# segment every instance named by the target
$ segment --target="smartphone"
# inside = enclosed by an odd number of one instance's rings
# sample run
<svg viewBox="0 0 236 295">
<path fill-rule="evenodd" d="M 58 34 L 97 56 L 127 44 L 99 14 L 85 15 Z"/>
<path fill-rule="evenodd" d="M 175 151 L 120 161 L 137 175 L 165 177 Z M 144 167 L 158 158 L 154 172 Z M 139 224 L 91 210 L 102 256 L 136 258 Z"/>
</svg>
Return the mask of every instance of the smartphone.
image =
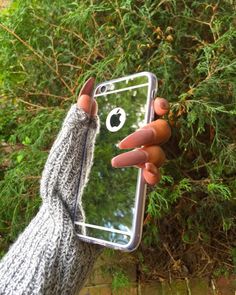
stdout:
<svg viewBox="0 0 236 295">
<path fill-rule="evenodd" d="M 81 239 L 87 242 L 98 244 L 115 249 L 126 251 L 132 251 L 137 248 L 141 240 L 146 192 L 146 184 L 142 174 L 142 169 L 138 169 L 134 167 L 118 168 L 113 168 L 111 164 L 111 159 L 115 156 L 126 151 L 118 149 L 118 143 L 128 135 L 150 122 L 154 119 L 153 100 L 155 97 L 157 89 L 157 79 L 155 75 L 149 72 L 143 72 L 100 83 L 95 88 L 93 96 L 97 100 L 100 120 L 100 131 L 96 139 L 93 165 L 91 169 L 89 180 L 84 190 L 81 203 L 83 213 L 79 216 L 75 216 L 74 223 L 77 235 Z"/>
</svg>

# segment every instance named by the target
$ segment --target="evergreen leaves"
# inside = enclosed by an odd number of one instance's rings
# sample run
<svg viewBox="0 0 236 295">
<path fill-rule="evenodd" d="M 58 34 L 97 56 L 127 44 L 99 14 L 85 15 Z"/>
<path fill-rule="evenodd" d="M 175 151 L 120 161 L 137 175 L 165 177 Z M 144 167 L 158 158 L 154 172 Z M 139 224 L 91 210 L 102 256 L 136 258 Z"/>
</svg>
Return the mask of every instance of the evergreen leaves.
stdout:
<svg viewBox="0 0 236 295">
<path fill-rule="evenodd" d="M 144 70 L 153 71 L 160 80 L 158 95 L 167 98 L 171 104 L 171 111 L 168 117 L 173 135 L 166 147 L 168 160 L 163 170 L 163 177 L 161 183 L 151 190 L 147 203 L 147 213 L 144 229 L 144 242 L 141 249 L 147 256 L 146 247 L 155 253 L 158 258 L 160 252 L 160 265 L 168 274 L 171 270 L 175 276 L 183 276 L 181 268 L 173 270 L 170 264 L 162 263 L 161 259 L 168 261 L 169 257 L 166 249 L 171 249 L 173 258 L 181 259 L 190 273 L 203 275 L 227 261 L 225 267 L 232 271 L 235 260 L 232 255 L 236 229 L 235 222 L 236 125 L 235 121 L 236 111 L 236 42 L 235 3 L 229 0 L 215 1 L 152 1 L 136 0 L 108 1 L 89 0 L 81 1 L 57 0 L 53 1 L 17 0 L 0 13 L 0 203 L 0 251 L 4 251 L 35 213 L 40 202 L 38 195 L 39 178 L 48 152 L 69 106 L 75 99 L 83 82 L 90 76 L 95 76 L 98 82 Z M 185 255 L 186 249 L 200 258 L 194 269 Z M 225 253 L 218 251 L 220 244 L 225 245 Z M 206 256 L 211 257 L 211 263 Z M 212 247 L 216 248 L 212 254 Z"/>
</svg>

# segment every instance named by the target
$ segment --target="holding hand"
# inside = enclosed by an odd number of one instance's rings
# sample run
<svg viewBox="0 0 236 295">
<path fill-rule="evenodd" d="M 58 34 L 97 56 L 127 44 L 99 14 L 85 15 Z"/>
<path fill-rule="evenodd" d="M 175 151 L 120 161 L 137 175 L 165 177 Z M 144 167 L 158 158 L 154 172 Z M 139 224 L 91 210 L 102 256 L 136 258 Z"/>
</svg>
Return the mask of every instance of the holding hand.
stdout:
<svg viewBox="0 0 236 295">
<path fill-rule="evenodd" d="M 129 166 L 135 166 L 143 169 L 143 174 L 147 184 L 154 185 L 159 182 L 161 177 L 159 169 L 163 164 L 165 160 L 165 154 L 160 145 L 168 141 L 171 135 L 171 131 L 167 122 L 162 119 L 158 119 L 150 123 L 124 138 L 119 144 L 120 149 L 136 149 L 119 155 L 112 159 L 112 166 L 117 168 Z M 90 78 L 84 85 L 81 90 L 76 104 L 92 117 L 96 116 L 98 109 L 96 100 L 91 97 L 94 85 L 94 79 Z M 165 115 L 169 110 L 169 105 L 166 99 L 160 98 L 156 98 L 154 102 L 154 107 L 155 113 L 159 116 Z"/>
</svg>

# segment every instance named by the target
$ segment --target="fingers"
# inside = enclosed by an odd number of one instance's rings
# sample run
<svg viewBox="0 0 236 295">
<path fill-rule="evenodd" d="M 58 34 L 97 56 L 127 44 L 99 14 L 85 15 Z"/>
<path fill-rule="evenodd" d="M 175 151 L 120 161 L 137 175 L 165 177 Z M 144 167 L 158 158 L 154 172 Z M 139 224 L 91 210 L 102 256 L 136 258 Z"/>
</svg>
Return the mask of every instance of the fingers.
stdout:
<svg viewBox="0 0 236 295">
<path fill-rule="evenodd" d="M 165 159 L 165 155 L 161 147 L 157 146 L 150 146 L 142 148 L 141 148 L 121 154 L 113 158 L 111 162 L 112 166 L 116 168 L 132 166 L 136 166 L 147 163 L 152 163 L 154 166 L 159 167 L 164 163 Z"/>
<path fill-rule="evenodd" d="M 143 175 L 145 179 L 148 184 L 153 185 L 160 181 L 161 176 L 160 172 L 158 168 L 162 166 L 165 160 L 165 154 L 162 149 L 158 146 L 168 141 L 171 135 L 171 130 L 167 122 L 163 119 L 159 119 L 155 121 L 148 124 L 144 127 L 140 129 L 123 139 L 119 144 L 119 149 L 130 149 L 139 147 L 144 146 L 145 147 L 119 155 L 112 159 L 112 167 L 118 167 L 137 166 L 143 169 Z M 156 98 L 154 102 L 154 108 L 155 112 L 158 116 L 162 116 L 168 113 L 169 109 L 169 105 L 168 101 L 163 98 Z"/>
<path fill-rule="evenodd" d="M 163 119 L 159 119 L 155 121 L 148 124 L 144 127 L 131 134 L 122 140 L 119 144 L 119 149 L 128 149 L 138 147 L 144 145 L 159 145 L 164 143 L 168 141 L 171 135 L 171 130 L 167 122 Z M 169 110 L 169 104 L 167 100 L 163 98 L 156 98 L 154 102 L 154 109 L 157 115 L 162 116 L 166 114 Z"/>
<path fill-rule="evenodd" d="M 154 104 L 154 109 L 155 113 L 159 116 L 162 116 L 168 113 L 169 109 L 169 104 L 167 100 L 163 98 L 159 98 L 159 97 L 155 99 Z"/>
<path fill-rule="evenodd" d="M 143 175 L 145 180 L 148 184 L 153 185 L 157 184 L 160 180 L 161 178 L 161 174 L 159 168 L 156 167 L 153 163 L 147 162 L 148 163 L 140 164 L 136 165 L 135 167 L 144 169 L 143 170 Z"/>
<path fill-rule="evenodd" d="M 91 111 L 91 117 L 95 117 L 96 116 L 98 112 L 98 107 L 97 102 L 94 98 L 93 101 Z"/>
<path fill-rule="evenodd" d="M 146 152 L 148 155 L 148 161 L 146 162 L 149 162 L 153 164 L 157 167 L 159 168 L 160 167 L 163 165 L 166 159 L 165 154 L 163 150 L 160 146 L 156 146 L 155 145 L 151 146 L 148 146 L 141 149 Z"/>
<path fill-rule="evenodd" d="M 125 167 L 132 166 L 140 164 L 147 162 L 148 158 L 148 157 L 147 153 L 140 149 L 138 149 L 136 150 L 127 152 L 119 155 L 113 158 L 111 162 L 112 166 L 115 168 Z"/>
<path fill-rule="evenodd" d="M 83 109 L 86 113 L 90 115 L 91 117 L 96 116 L 98 108 L 97 106 L 97 102 L 92 98 L 92 96 L 94 85 L 95 79 L 92 77 L 86 81 L 81 90 L 77 101 L 77 105 L 78 107 Z"/>
<path fill-rule="evenodd" d="M 143 175 L 145 179 L 148 184 L 153 185 L 157 184 L 160 180 L 161 179 L 161 175 L 159 170 L 154 164 L 150 163 L 146 163 L 145 166 L 145 168 L 143 170 Z"/>
<path fill-rule="evenodd" d="M 156 146 L 156 147 L 152 146 L 147 148 L 139 149 L 121 154 L 112 159 L 112 166 L 116 168 L 131 166 L 138 166 L 139 168 L 143 168 L 143 176 L 145 180 L 148 184 L 153 185 L 157 184 L 160 180 L 161 179 L 161 175 L 159 170 L 160 169 L 156 168 L 162 166 L 165 160 L 165 155 L 163 151 L 160 147 Z"/>
<path fill-rule="evenodd" d="M 138 147 L 144 145 L 153 145 L 162 144 L 166 142 L 170 138 L 171 134 L 171 130 L 168 124 L 165 120 L 161 119 L 159 119 L 155 121 L 148 124 L 144 127 L 143 128 L 136 131 L 122 140 L 119 144 L 119 148 L 122 149 L 128 149 Z"/>
</svg>

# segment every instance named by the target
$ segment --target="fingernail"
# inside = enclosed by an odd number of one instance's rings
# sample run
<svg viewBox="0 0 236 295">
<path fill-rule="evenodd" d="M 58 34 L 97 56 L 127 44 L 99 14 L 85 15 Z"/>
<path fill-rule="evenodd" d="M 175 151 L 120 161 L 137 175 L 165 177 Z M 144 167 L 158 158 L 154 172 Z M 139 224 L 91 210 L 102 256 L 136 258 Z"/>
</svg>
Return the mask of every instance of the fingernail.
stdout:
<svg viewBox="0 0 236 295">
<path fill-rule="evenodd" d="M 78 98 L 77 103 L 78 107 L 82 109 L 88 114 L 90 115 L 91 113 L 93 99 L 88 95 L 87 94 L 83 94 Z"/>
<path fill-rule="evenodd" d="M 164 99 L 160 99 L 160 107 L 165 110 L 169 110 L 169 105 L 168 101 L 167 101 Z"/>
<path fill-rule="evenodd" d="M 151 163 L 146 163 L 145 166 L 146 170 L 154 175 L 157 175 L 158 171 L 157 167 L 153 164 Z"/>
<path fill-rule="evenodd" d="M 121 154 L 113 158 L 111 162 L 112 166 L 116 168 L 129 166 L 133 166 L 139 164 L 145 163 L 148 159 L 148 157 L 147 153 L 140 149 L 138 149 L 133 151 L 132 151 Z"/>
<path fill-rule="evenodd" d="M 149 128 L 150 129 L 142 129 L 138 130 L 125 138 L 120 142 L 118 146 L 119 146 L 120 149 L 134 148 L 137 147 L 147 144 L 152 144 L 152 143 L 154 140 L 155 136 L 155 132 L 153 129 Z"/>
<path fill-rule="evenodd" d="M 80 91 L 79 96 L 83 95 L 83 94 L 91 96 L 93 91 L 95 79 L 94 77 L 90 77 L 84 84 L 82 87 L 82 89 Z"/>
</svg>

